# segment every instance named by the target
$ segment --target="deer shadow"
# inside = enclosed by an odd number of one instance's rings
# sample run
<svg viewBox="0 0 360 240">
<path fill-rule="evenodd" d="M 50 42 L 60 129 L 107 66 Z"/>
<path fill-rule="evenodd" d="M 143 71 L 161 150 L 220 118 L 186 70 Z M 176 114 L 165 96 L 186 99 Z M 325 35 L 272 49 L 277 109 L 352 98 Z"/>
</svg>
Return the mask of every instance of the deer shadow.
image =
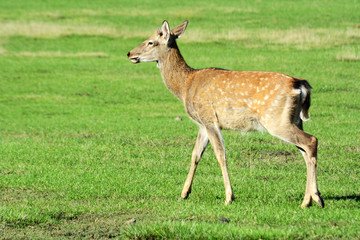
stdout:
<svg viewBox="0 0 360 240">
<path fill-rule="evenodd" d="M 360 195 L 352 194 L 354 195 L 338 196 L 331 196 L 325 197 L 325 199 L 330 200 L 334 200 L 338 201 L 343 200 L 349 200 L 353 201 L 360 202 Z"/>
</svg>

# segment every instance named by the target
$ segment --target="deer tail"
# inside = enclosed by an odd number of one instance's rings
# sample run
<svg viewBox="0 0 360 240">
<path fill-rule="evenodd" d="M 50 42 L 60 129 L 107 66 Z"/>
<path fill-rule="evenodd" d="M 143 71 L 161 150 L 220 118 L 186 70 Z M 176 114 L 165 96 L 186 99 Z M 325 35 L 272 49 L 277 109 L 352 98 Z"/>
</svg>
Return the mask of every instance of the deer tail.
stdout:
<svg viewBox="0 0 360 240">
<path fill-rule="evenodd" d="M 300 118 L 304 121 L 306 121 L 310 119 L 308 112 L 311 103 L 310 98 L 311 100 L 311 87 L 309 83 L 305 80 L 301 80 L 299 86 L 300 84 L 299 88 L 301 92 L 301 107 Z"/>
</svg>

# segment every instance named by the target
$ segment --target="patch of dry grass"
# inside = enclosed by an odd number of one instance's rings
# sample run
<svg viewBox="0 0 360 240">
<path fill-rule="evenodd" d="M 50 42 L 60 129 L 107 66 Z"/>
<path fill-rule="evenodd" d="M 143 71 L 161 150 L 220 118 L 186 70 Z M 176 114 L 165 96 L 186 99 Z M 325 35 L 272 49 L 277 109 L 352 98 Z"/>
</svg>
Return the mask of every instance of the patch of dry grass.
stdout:
<svg viewBox="0 0 360 240">
<path fill-rule="evenodd" d="M 338 29 L 318 29 L 303 27 L 284 30 L 274 29 L 245 29 L 241 28 L 221 29 L 198 28 L 194 27 L 188 29 L 182 41 L 187 43 L 198 42 L 218 42 L 226 40 L 237 41 L 243 41 L 250 46 L 254 47 L 266 44 L 276 44 L 296 47 L 299 49 L 324 48 L 348 44 L 357 41 L 360 37 L 360 28 Z M 152 33 L 152 30 L 139 26 L 135 28 L 126 24 L 122 24 L 118 27 L 110 26 L 105 26 L 66 24 L 43 22 L 20 22 L 14 21 L 12 22 L 0 23 L 0 37 L 17 36 L 44 38 L 55 38 L 68 35 L 82 35 L 105 36 L 124 38 L 126 39 L 135 37 L 147 39 Z M 87 10 L 86 13 L 91 15 L 92 11 Z M 154 32 L 156 27 L 154 26 Z"/>
<path fill-rule="evenodd" d="M 334 29 L 312 29 L 303 27 L 301 28 L 284 30 L 264 29 L 259 29 L 255 30 L 249 29 L 233 29 L 225 31 L 216 32 L 212 31 L 205 31 L 202 29 L 196 29 L 188 31 L 188 35 L 184 38 L 183 42 L 210 42 L 227 40 L 240 41 L 245 41 L 251 45 L 253 44 L 258 45 L 259 43 L 272 44 L 291 45 L 299 49 L 307 49 L 325 47 L 330 47 L 350 43 L 356 38 L 360 38 L 360 29 L 346 29 L 342 30 Z"/>
<path fill-rule="evenodd" d="M 73 58 L 80 57 L 78 58 L 85 57 L 106 58 L 109 57 L 107 56 L 109 55 L 103 52 L 88 52 L 68 53 L 64 53 L 59 51 L 53 52 L 45 51 L 43 52 L 23 52 L 11 54 L 14 56 L 21 57 L 69 57 Z"/>
<path fill-rule="evenodd" d="M 44 38 L 56 38 L 61 36 L 72 35 L 82 35 L 105 36 L 114 36 L 118 35 L 116 29 L 112 27 L 106 26 L 94 26 L 68 25 L 51 23 L 43 22 L 19 22 L 15 21 L 13 22 L 0 23 L 0 37 L 17 36 L 33 37 Z"/>
<path fill-rule="evenodd" d="M 75 35 L 96 36 L 121 37 L 120 38 L 142 37 L 145 38 L 150 36 L 152 33 L 152 31 L 148 29 L 142 29 L 141 27 L 134 29 L 125 24 L 117 28 L 110 26 L 100 26 L 96 25 L 88 26 L 90 25 L 65 24 L 45 22 L 38 22 L 34 21 L 28 22 L 22 22 L 14 21 L 12 22 L 6 22 L 0 23 L 0 38 L 16 36 L 20 36 L 32 38 L 57 38 L 63 36 Z M 58 17 L 62 15 L 52 15 Z"/>
<path fill-rule="evenodd" d="M 316 29 L 304 27 L 284 30 L 274 29 L 250 29 L 236 28 L 228 30 L 206 29 L 193 27 L 195 28 L 189 28 L 181 40 L 186 43 L 202 42 L 204 43 L 208 42 L 235 41 L 243 41 L 251 47 L 263 46 L 265 44 L 276 44 L 295 47 L 295 48 L 303 50 L 315 48 L 327 48 L 352 43 L 360 39 L 360 28 L 338 29 Z M 128 26 L 122 26 L 118 32 L 118 36 L 125 38 L 137 37 L 146 39 L 153 33 L 148 29 L 132 29 Z"/>
<path fill-rule="evenodd" d="M 336 58 L 337 60 L 344 61 L 360 61 L 360 48 L 350 47 L 346 47 L 337 53 Z"/>
<path fill-rule="evenodd" d="M 44 17 L 56 19 L 61 18 L 66 18 L 67 15 L 74 16 L 90 17 L 97 16 L 125 16 L 129 17 L 146 16 L 164 16 L 164 11 L 166 11 L 166 16 L 169 16 L 178 18 L 183 17 L 184 19 L 188 19 L 194 16 L 206 16 L 210 10 L 215 9 L 220 12 L 225 14 L 234 13 L 255 13 L 260 11 L 256 8 L 251 6 L 245 6 L 241 8 L 235 7 L 223 6 L 219 6 L 213 3 L 207 3 L 206 6 L 198 6 L 195 8 L 192 6 L 183 6 L 181 9 L 177 8 L 171 8 L 165 10 L 161 8 L 129 8 L 124 6 L 120 9 L 115 8 L 113 9 L 101 9 L 97 10 L 91 9 L 75 9 L 69 10 L 65 12 L 58 11 L 44 12 L 32 12 L 27 15 L 30 17 Z"/>
</svg>

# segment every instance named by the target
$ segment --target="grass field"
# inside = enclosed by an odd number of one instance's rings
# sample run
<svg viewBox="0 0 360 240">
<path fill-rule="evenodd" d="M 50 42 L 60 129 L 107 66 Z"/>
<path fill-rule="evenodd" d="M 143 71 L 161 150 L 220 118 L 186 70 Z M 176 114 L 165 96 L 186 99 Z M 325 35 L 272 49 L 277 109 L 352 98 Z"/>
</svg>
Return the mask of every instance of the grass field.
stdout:
<svg viewBox="0 0 360 240">
<path fill-rule="evenodd" d="M 0 5 L 0 239 L 96 238 L 167 239 L 303 239 L 360 239 L 360 124 L 360 2 L 356 0 L 282 1 L 194 1 L 187 3 L 176 1 L 101 1 L 69 0 L 53 1 L 1 0 Z M 301 155 L 296 148 L 266 134 L 223 131 L 228 159 L 228 165 L 236 199 L 229 207 L 224 205 L 225 197 L 221 172 L 210 145 L 205 153 L 196 174 L 192 193 L 188 200 L 180 200 L 180 195 L 190 164 L 191 153 L 198 130 L 196 125 L 187 117 L 182 105 L 165 87 L 155 63 L 133 64 L 126 58 L 126 53 L 151 35 L 165 18 L 172 27 L 188 19 L 189 25 L 184 35 L 178 42 L 181 51 L 190 66 L 195 68 L 218 67 L 235 70 L 277 71 L 308 80 L 312 86 L 311 120 L 305 123 L 305 130 L 319 138 L 318 184 L 325 202 L 325 209 L 314 206 L 307 209 L 300 208 L 305 189 L 306 167 Z M 218 220 L 223 217 L 230 219 L 228 224 Z M 126 223 L 131 219 L 136 219 L 136 223 Z M 183 121 L 175 120 L 179 115 Z"/>
</svg>

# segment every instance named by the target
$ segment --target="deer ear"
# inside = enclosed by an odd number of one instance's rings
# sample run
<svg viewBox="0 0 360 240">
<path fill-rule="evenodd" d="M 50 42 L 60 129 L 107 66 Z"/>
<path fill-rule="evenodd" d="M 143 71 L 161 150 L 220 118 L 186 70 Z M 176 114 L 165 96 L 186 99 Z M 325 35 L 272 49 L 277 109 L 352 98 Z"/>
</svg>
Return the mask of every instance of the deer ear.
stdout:
<svg viewBox="0 0 360 240">
<path fill-rule="evenodd" d="M 168 22 L 165 20 L 162 25 L 161 30 L 162 33 L 165 40 L 168 40 L 170 36 L 170 28 Z"/>
<path fill-rule="evenodd" d="M 181 36 L 185 31 L 188 24 L 188 21 L 187 20 L 185 21 L 181 24 L 177 26 L 173 29 L 172 28 L 171 32 L 176 38 L 180 38 Z"/>
</svg>

